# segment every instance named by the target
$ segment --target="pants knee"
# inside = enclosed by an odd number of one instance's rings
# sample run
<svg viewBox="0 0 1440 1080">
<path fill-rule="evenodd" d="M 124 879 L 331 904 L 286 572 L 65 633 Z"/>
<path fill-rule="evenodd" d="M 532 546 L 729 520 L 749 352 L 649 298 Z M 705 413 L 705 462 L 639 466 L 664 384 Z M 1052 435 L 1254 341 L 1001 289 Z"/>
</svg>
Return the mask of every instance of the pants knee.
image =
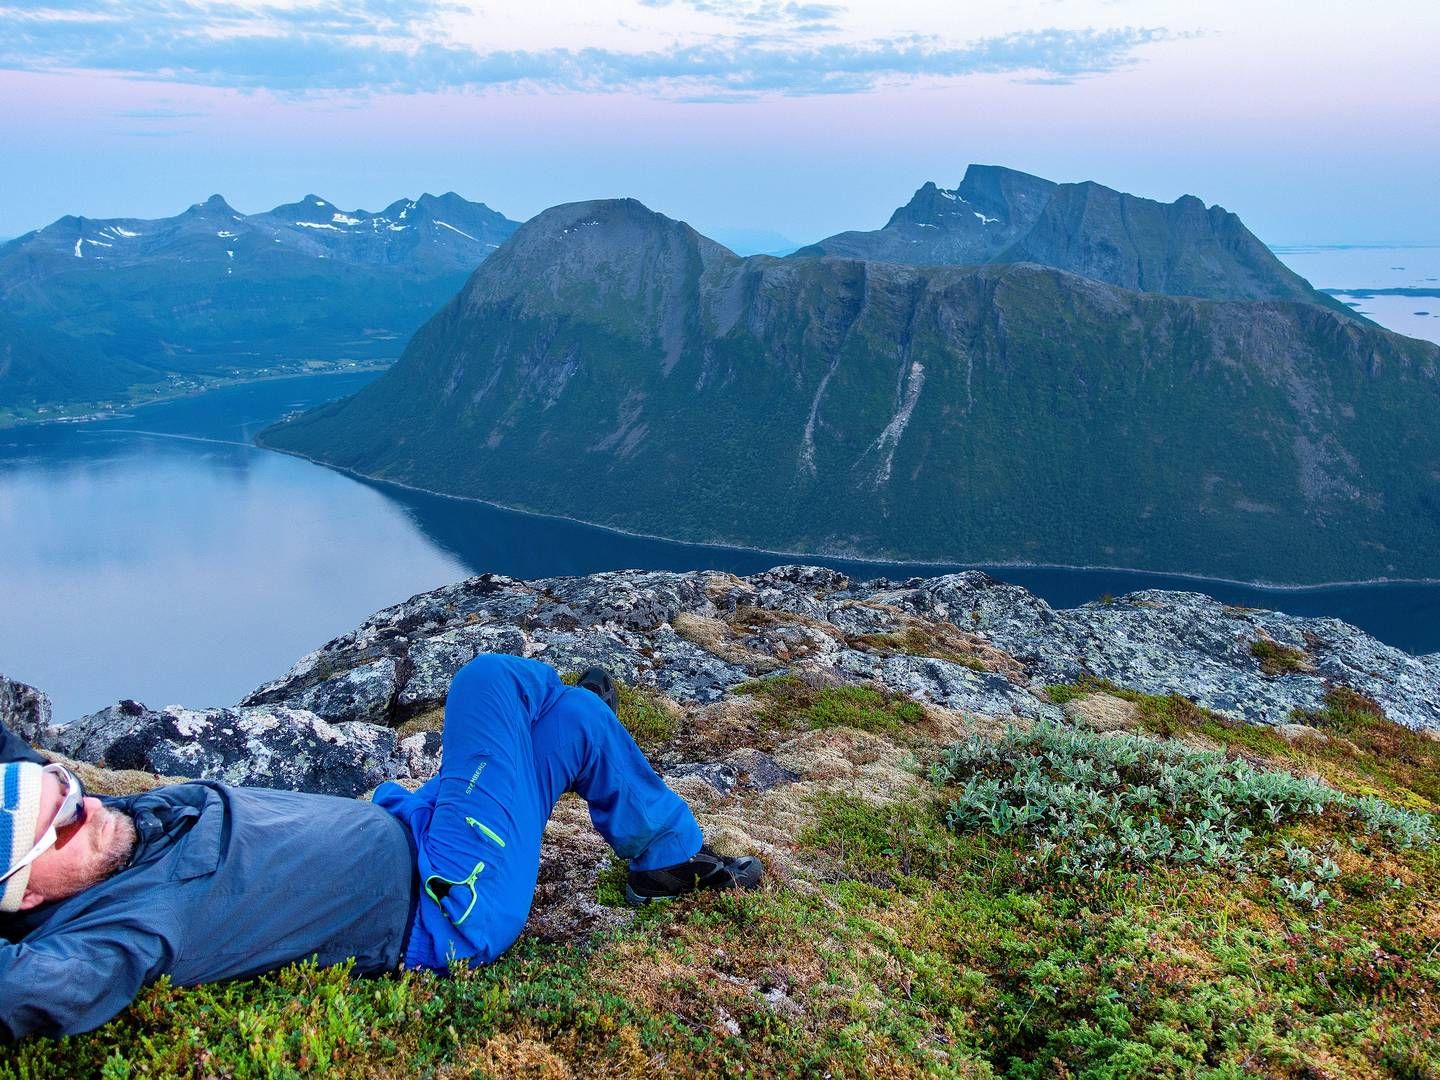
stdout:
<svg viewBox="0 0 1440 1080">
<path fill-rule="evenodd" d="M 450 688 L 452 693 L 467 684 L 473 682 L 487 682 L 508 674 L 515 659 L 507 654 L 493 653 L 481 653 L 460 667 L 452 679 Z"/>
</svg>

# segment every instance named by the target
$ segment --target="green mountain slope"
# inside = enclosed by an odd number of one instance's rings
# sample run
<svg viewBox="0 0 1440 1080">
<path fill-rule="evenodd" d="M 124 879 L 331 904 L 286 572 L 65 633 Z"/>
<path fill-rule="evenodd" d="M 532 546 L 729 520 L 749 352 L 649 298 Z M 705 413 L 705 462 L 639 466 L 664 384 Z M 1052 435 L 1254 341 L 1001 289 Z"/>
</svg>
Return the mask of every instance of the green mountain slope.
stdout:
<svg viewBox="0 0 1440 1080">
<path fill-rule="evenodd" d="M 99 220 L 68 216 L 0 247 L 0 321 L 22 365 L 0 366 L 0 412 L 125 397 L 137 386 L 192 386 L 207 378 L 234 377 L 321 361 L 389 361 L 397 355 L 410 335 L 465 282 L 472 270 L 517 227 L 501 214 L 452 194 L 399 201 L 380 213 L 342 212 L 316 196 L 260 214 L 242 216 L 217 195 L 172 218 Z"/>
<path fill-rule="evenodd" d="M 68 401 L 125 396 L 131 386 L 160 383 L 162 376 L 152 368 L 125 360 L 108 358 L 90 343 L 56 330 L 32 326 L 0 310 L 0 393 L 6 398 L 31 402 Z M 56 352 L 63 353 L 63 364 L 55 361 Z"/>
<path fill-rule="evenodd" d="M 1035 264 L 925 268 L 848 259 L 739 258 L 683 225 L 627 200 L 557 206 L 523 226 L 416 336 L 395 368 L 358 395 L 266 431 L 264 442 L 373 476 L 678 539 L 910 560 L 1101 564 L 1295 582 L 1436 574 L 1440 502 L 1440 350 L 1298 301 L 1217 301 L 1134 292 Z"/>
</svg>

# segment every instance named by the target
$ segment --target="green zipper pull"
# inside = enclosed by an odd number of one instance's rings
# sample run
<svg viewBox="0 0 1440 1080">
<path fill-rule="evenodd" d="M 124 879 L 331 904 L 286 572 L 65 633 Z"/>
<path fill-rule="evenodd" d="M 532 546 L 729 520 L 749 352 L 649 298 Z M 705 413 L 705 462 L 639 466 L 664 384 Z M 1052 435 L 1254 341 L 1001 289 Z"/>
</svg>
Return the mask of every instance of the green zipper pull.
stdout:
<svg viewBox="0 0 1440 1080">
<path fill-rule="evenodd" d="M 505 842 L 498 834 L 482 823 L 471 817 L 466 817 L 466 822 L 498 845 L 502 848 L 506 846 Z"/>
</svg>

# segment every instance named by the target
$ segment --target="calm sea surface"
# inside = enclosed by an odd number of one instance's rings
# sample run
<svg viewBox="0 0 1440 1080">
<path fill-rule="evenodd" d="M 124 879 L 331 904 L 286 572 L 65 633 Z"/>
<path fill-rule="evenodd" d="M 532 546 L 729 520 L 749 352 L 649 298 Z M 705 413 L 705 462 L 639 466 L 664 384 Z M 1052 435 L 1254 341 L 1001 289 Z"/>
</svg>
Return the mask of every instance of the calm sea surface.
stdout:
<svg viewBox="0 0 1440 1080">
<path fill-rule="evenodd" d="M 128 696 L 152 704 L 226 705 L 379 608 L 469 574 L 490 571 L 531 578 L 631 567 L 680 570 L 714 567 L 744 575 L 791 559 L 756 552 L 654 541 L 368 482 L 249 445 L 254 432 L 288 411 L 352 393 L 374 375 L 311 376 L 246 385 L 140 409 L 128 418 L 0 431 L 0 672 L 47 690 L 64 721 Z M 1197 589 L 1226 601 L 1343 618 L 1411 652 L 1440 651 L 1440 586 L 1364 586 L 1304 591 L 1279 591 L 1131 572 L 1004 568 L 993 572 L 1065 607 L 1142 588 Z M 814 558 L 860 578 L 933 573 L 945 568 L 870 564 Z"/>
<path fill-rule="evenodd" d="M 1440 246 L 1417 245 L 1409 246 L 1316 245 L 1280 247 L 1273 249 L 1279 258 L 1317 288 L 1350 290 L 1335 297 L 1382 326 L 1405 335 L 1440 343 Z M 1433 294 L 1428 296 L 1365 296 L 1365 290 L 1398 288 Z"/>
</svg>

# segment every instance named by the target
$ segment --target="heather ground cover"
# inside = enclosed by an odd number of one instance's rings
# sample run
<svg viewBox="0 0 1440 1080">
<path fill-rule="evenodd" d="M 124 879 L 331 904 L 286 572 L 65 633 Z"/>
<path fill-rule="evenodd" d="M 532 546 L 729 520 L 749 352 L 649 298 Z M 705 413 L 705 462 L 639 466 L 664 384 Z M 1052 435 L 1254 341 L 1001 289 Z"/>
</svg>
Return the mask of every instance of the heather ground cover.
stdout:
<svg viewBox="0 0 1440 1080">
<path fill-rule="evenodd" d="M 1068 710 L 1066 723 L 1009 727 L 936 709 L 863 687 L 834 688 L 784 676 L 755 682 L 717 703 L 656 724 L 657 704 L 628 697 L 625 717 L 663 745 L 718 746 L 760 731 L 776 761 L 799 779 L 764 790 L 718 791 L 691 777 L 685 790 L 718 845 L 762 851 L 773 872 L 755 894 L 708 896 L 634 913 L 620 903 L 621 866 L 584 838 L 583 806 L 561 802 L 537 907 L 581 889 L 596 899 L 585 918 L 530 934 L 498 964 L 447 979 L 415 973 L 369 981 L 301 965 L 246 984 L 183 990 L 160 985 L 100 1032 L 58 1043 L 26 1042 L 0 1064 L 0 1076 L 429 1076 L 744 1075 L 763 1076 L 1424 1077 L 1440 1075 L 1440 858 L 1432 798 L 1440 744 L 1402 729 L 1338 688 L 1293 743 L 1269 730 L 1236 726 L 1181 699 L 1148 697 L 1091 682 L 1051 689 Z M 1096 730 L 1099 715 L 1123 716 L 1122 730 Z M 554 868 L 564 859 L 584 872 L 560 881 Z"/>
</svg>

